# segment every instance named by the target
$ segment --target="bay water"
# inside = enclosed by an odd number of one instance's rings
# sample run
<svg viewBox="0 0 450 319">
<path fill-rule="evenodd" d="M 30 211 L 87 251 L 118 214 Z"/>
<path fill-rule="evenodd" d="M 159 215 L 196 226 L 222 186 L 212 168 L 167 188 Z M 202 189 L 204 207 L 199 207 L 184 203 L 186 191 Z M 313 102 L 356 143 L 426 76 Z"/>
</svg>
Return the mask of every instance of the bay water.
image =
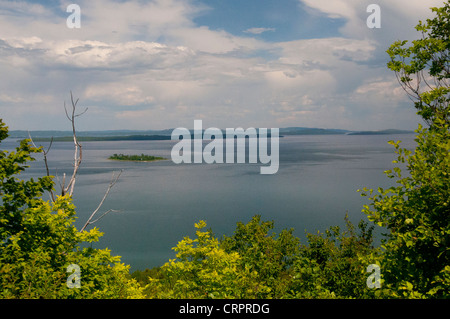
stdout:
<svg viewBox="0 0 450 319">
<path fill-rule="evenodd" d="M 195 237 L 194 223 L 204 219 L 217 237 L 232 235 L 237 222 L 249 222 L 254 215 L 261 215 L 263 220 L 274 220 L 276 232 L 293 227 L 296 236 L 305 244 L 305 232 L 313 233 L 325 231 L 330 226 L 345 226 L 344 216 L 347 212 L 351 221 L 356 224 L 367 217 L 361 212 L 363 205 L 369 203 L 367 197 L 361 197 L 357 190 L 364 187 L 373 188 L 390 186 L 395 183 L 382 172 L 393 167 L 394 147 L 388 144 L 388 140 L 402 140 L 402 146 L 412 150 L 415 144 L 413 134 L 395 135 L 310 135 L 288 136 L 280 138 L 279 171 L 272 175 L 260 175 L 260 164 L 176 164 L 171 161 L 170 152 L 176 141 L 109 141 L 83 142 L 83 160 L 76 183 L 73 198 L 77 213 L 76 227 L 81 228 L 102 199 L 114 172 L 124 171 L 104 203 L 99 214 L 110 209 L 119 210 L 109 214 L 90 227 L 98 227 L 104 234 L 94 248 L 110 248 L 113 255 L 119 255 L 126 264 L 131 264 L 131 271 L 159 266 L 176 256 L 172 248 L 185 236 Z M 54 142 L 48 157 L 52 175 L 71 174 L 74 154 L 73 142 Z M 169 160 L 150 162 L 113 161 L 107 158 L 113 154 L 144 154 L 164 157 Z M 21 178 L 39 177 L 46 173 L 41 153 L 23 174 Z M 7 139 L 2 144 L 2 149 L 12 150 L 17 144 L 15 139 Z M 39 143 L 46 147 L 49 143 Z"/>
</svg>

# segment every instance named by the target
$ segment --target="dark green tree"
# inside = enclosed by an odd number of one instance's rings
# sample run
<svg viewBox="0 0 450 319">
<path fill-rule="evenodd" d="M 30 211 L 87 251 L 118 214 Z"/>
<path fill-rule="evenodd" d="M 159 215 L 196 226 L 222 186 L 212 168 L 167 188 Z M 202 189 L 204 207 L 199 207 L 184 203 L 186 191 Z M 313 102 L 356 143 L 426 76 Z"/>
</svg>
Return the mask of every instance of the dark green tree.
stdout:
<svg viewBox="0 0 450 319">
<path fill-rule="evenodd" d="M 376 261 L 380 252 L 373 245 L 373 226 L 369 226 L 367 222 L 360 221 L 356 228 L 346 216 L 345 221 L 345 230 L 338 226 L 332 226 L 323 233 L 319 232 L 315 234 L 307 233 L 307 245 L 302 245 L 299 256 L 294 265 L 294 277 L 291 284 L 293 296 L 300 298 L 374 298 L 374 292 L 367 287 L 367 279 L 369 275 L 366 271 L 368 265 Z"/>
<path fill-rule="evenodd" d="M 300 240 L 293 235 L 293 229 L 288 230 L 284 229 L 278 234 L 274 233 L 270 233 L 274 227 L 274 221 L 262 221 L 260 215 L 256 215 L 246 224 L 239 222 L 233 236 L 224 236 L 221 242 L 221 246 L 226 252 L 230 253 L 234 252 L 239 254 L 242 259 L 242 266 L 256 272 L 258 280 L 260 284 L 270 287 L 270 296 L 274 298 L 284 296 L 289 289 L 289 281 L 291 277 L 291 267 L 299 253 L 300 244 Z"/>
<path fill-rule="evenodd" d="M 430 127 L 426 128 L 419 125 L 416 138 L 417 146 L 413 152 L 400 147 L 400 142 L 389 141 L 394 146 L 397 157 L 394 163 L 406 166 L 407 174 L 403 172 L 401 166 L 385 172 L 387 176 L 395 180 L 396 185 L 386 189 L 378 188 L 377 194 L 372 190 L 364 189 L 363 195 L 369 195 L 371 202 L 363 210 L 373 222 L 387 229 L 388 233 L 383 242 L 384 252 L 380 261 L 382 266 L 383 287 L 380 296 L 411 298 L 448 298 L 450 285 L 450 262 L 449 258 L 450 230 L 450 150 L 449 113 L 450 43 L 449 39 L 450 29 L 450 5 L 447 1 L 442 8 L 431 8 L 436 16 L 425 23 L 420 22 L 416 28 L 422 34 L 422 38 L 412 42 L 412 46 L 406 47 L 407 41 L 397 41 L 387 51 L 391 58 L 388 67 L 395 72 L 402 86 L 414 101 L 418 113 Z"/>
</svg>

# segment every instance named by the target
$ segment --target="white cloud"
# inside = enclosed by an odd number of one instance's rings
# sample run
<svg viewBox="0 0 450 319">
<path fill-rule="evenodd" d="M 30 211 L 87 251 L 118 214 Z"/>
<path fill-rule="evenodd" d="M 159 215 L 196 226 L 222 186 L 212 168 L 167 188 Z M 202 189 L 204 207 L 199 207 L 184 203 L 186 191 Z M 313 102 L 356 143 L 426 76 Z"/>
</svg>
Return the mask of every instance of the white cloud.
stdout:
<svg viewBox="0 0 450 319">
<path fill-rule="evenodd" d="M 330 127 L 360 129 L 379 129 L 398 118 L 399 104 L 406 98 L 380 57 L 395 37 L 414 34 L 412 27 L 426 14 L 424 1 L 379 1 L 382 11 L 382 30 L 369 30 L 365 23 L 367 2 L 353 1 L 300 0 L 318 14 L 347 21 L 341 29 L 342 37 L 308 39 L 270 43 L 255 39 L 252 35 L 275 30 L 271 28 L 252 28 L 245 30 L 246 36 L 236 36 L 223 30 L 213 30 L 207 26 L 197 26 L 193 18 L 206 10 L 196 2 L 175 0 L 136 1 L 79 1 L 82 14 L 81 30 L 67 29 L 65 21 L 65 8 L 62 2 L 60 8 L 53 8 L 21 2 L 0 1 L 0 30 L 0 72 L 8 75 L 8 80 L 0 80 L 0 111 L 6 122 L 18 128 L 67 129 L 62 105 L 71 89 L 90 110 L 83 129 L 134 128 L 159 128 L 191 126 L 194 118 L 204 118 L 208 126 L 229 127 L 268 127 L 273 125 Z M 403 129 L 411 118 L 396 120 Z M 35 121 L 50 117 L 55 120 Z M 434 0 L 429 5 L 439 2 Z"/>
<path fill-rule="evenodd" d="M 336 19 L 337 18 L 342 18 L 351 19 L 356 17 L 355 4 L 362 1 L 354 0 L 336 0 L 332 1 L 322 0 L 299 0 L 304 3 L 310 7 L 318 10 L 323 13 L 327 14 L 328 17 Z"/>
<path fill-rule="evenodd" d="M 325 67 L 330 68 L 331 66 L 336 67 L 334 62 L 351 61 L 369 61 L 376 48 L 375 43 L 369 40 L 360 40 L 341 38 L 326 38 L 324 39 L 313 39 L 293 41 L 277 43 L 276 45 L 282 49 L 282 54 L 279 60 L 284 63 L 290 63 L 301 64 L 315 68 Z"/>
<path fill-rule="evenodd" d="M 257 34 L 261 34 L 265 32 L 271 31 L 275 31 L 275 28 L 271 28 L 255 27 L 254 28 L 250 28 L 243 31 L 244 33 Z"/>
<path fill-rule="evenodd" d="M 0 94 L 0 100 L 1 102 L 12 103 L 17 103 L 24 102 L 24 99 L 22 97 L 18 96 L 12 96 L 5 93 L 1 93 L 3 94 Z"/>
<path fill-rule="evenodd" d="M 195 27 L 174 29 L 167 33 L 168 35 L 177 42 L 194 50 L 209 53 L 218 54 L 229 53 L 235 51 L 246 52 L 258 49 L 268 48 L 267 44 L 261 41 L 251 38 L 234 36 L 222 30 L 217 31 L 208 29 L 208 27 L 203 26 L 199 27 Z"/>
<path fill-rule="evenodd" d="M 94 101 L 113 101 L 118 104 L 125 106 L 131 106 L 143 104 L 149 104 L 153 102 L 154 98 L 150 95 L 143 92 L 142 89 L 136 86 L 124 86 L 124 83 L 113 83 L 106 85 L 93 85 L 88 87 L 84 93 L 84 96 L 88 99 Z"/>
<path fill-rule="evenodd" d="M 424 19 L 431 16 L 431 12 L 429 8 L 435 6 L 442 6 L 444 0 L 398 0 L 394 1 L 388 0 L 379 0 L 375 3 L 381 8 L 381 29 L 369 29 L 366 25 L 366 19 L 371 14 L 366 11 L 368 5 L 374 3 L 372 0 L 335 0 L 331 1 L 325 0 L 298 0 L 303 4 L 319 13 L 324 14 L 330 18 L 345 20 L 344 26 L 340 28 L 340 32 L 347 37 L 357 38 L 361 39 L 366 38 L 377 40 L 383 39 L 390 42 L 400 39 L 408 38 L 415 35 L 414 26 L 418 23 L 419 19 Z"/>
</svg>

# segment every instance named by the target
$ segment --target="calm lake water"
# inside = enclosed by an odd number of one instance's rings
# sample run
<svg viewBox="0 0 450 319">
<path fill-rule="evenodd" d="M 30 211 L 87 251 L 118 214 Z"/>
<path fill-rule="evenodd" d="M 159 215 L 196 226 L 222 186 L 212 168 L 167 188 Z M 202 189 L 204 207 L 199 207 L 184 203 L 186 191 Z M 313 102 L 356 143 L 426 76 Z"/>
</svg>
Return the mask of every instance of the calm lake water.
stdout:
<svg viewBox="0 0 450 319">
<path fill-rule="evenodd" d="M 170 152 L 175 141 L 143 141 L 83 142 L 84 158 L 75 187 L 74 202 L 77 207 L 77 227 L 80 229 L 102 198 L 114 171 L 125 170 L 102 207 L 102 211 L 113 209 L 121 211 L 111 213 L 94 225 L 105 234 L 94 247 L 112 249 L 112 254 L 122 256 L 122 261 L 132 266 L 132 270 L 149 268 L 161 265 L 175 256 L 172 248 L 185 236 L 195 236 L 194 224 L 203 218 L 217 236 L 232 235 L 238 221 L 247 222 L 256 214 L 261 215 L 263 220 L 274 220 L 276 233 L 285 228 L 294 228 L 294 234 L 305 242 L 305 232 L 323 231 L 330 226 L 343 225 L 346 212 L 355 224 L 366 217 L 361 211 L 363 205 L 369 202 L 355 190 L 364 187 L 389 187 L 393 182 L 384 175 L 383 171 L 393 167 L 391 162 L 395 159 L 394 148 L 386 142 L 390 140 L 403 140 L 402 146 L 413 150 L 414 144 L 414 135 L 326 135 L 288 136 L 280 139 L 280 167 L 275 175 L 260 175 L 260 164 L 174 164 L 170 159 Z M 73 143 L 55 142 L 49 155 L 49 164 L 54 174 L 70 173 L 73 157 Z M 114 153 L 143 154 L 166 157 L 170 160 L 147 163 L 112 161 L 107 158 Z M 43 176 L 45 172 L 41 155 L 23 175 L 24 178 Z M 12 149 L 16 144 L 15 140 L 9 139 L 2 143 L 2 149 Z"/>
</svg>

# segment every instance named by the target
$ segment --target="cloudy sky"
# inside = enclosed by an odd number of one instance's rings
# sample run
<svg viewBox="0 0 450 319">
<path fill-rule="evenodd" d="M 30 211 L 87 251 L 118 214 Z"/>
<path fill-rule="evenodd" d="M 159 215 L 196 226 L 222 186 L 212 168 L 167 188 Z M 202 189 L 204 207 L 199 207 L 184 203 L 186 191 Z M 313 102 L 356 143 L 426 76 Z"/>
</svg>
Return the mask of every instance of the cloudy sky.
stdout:
<svg viewBox="0 0 450 319">
<path fill-rule="evenodd" d="M 110 1 L 104 0 L 40 1 L 0 1 L 0 115 L 11 129 L 67 130 L 70 126 L 64 115 L 63 103 L 69 101 L 71 91 L 80 98 L 79 107 L 88 107 L 88 112 L 78 119 L 78 130 L 192 128 L 194 119 L 203 119 L 203 127 L 280 127 L 297 126 L 370 130 L 393 128 L 402 129 L 415 129 L 419 120 L 411 103 L 396 81 L 394 74 L 386 68 L 387 57 L 386 50 L 392 42 L 401 39 L 412 40 L 419 37 L 413 26 L 431 16 L 429 7 L 442 5 L 443 0 L 195 0 Z M 377 3 L 381 9 L 381 29 L 367 28 L 367 5 Z M 65 11 L 70 3 L 77 3 L 81 9 L 81 28 L 67 28 L 66 21 L 70 14 Z"/>
</svg>

